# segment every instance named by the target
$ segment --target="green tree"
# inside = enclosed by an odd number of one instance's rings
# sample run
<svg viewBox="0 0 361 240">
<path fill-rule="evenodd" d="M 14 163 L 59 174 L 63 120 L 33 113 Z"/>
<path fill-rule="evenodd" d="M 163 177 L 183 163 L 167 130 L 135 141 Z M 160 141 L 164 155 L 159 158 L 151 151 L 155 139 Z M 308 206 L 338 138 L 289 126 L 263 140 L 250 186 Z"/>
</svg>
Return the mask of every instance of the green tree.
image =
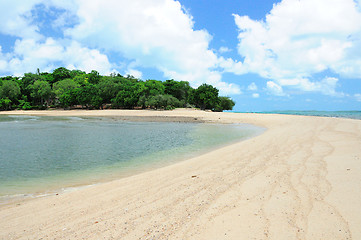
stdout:
<svg viewBox="0 0 361 240">
<path fill-rule="evenodd" d="M 213 110 L 216 108 L 220 101 L 218 97 L 219 90 L 211 85 L 205 84 L 203 84 L 193 91 L 192 92 L 192 103 L 203 110 L 208 109 Z"/>
<path fill-rule="evenodd" d="M 28 110 L 32 109 L 32 107 L 30 103 L 23 99 L 20 99 L 19 102 L 18 108 L 24 110 Z"/>
<path fill-rule="evenodd" d="M 86 73 L 86 72 L 79 70 L 71 70 L 70 73 L 70 77 L 73 78 L 79 75 L 87 74 Z"/>
<path fill-rule="evenodd" d="M 53 84 L 53 90 L 56 96 L 59 97 L 66 92 L 67 92 L 73 89 L 80 87 L 80 85 L 73 80 L 71 79 L 66 79 L 59 81 Z"/>
<path fill-rule="evenodd" d="M 98 95 L 94 95 L 92 98 L 90 103 L 92 107 L 96 109 L 101 109 L 99 108 L 103 109 L 103 99 Z"/>
<path fill-rule="evenodd" d="M 180 101 L 176 98 L 171 95 L 158 95 L 150 97 L 148 101 L 146 101 L 146 105 L 150 106 L 151 108 L 160 109 L 164 109 L 168 110 L 173 109 L 180 106 Z"/>
<path fill-rule="evenodd" d="M 9 110 L 11 109 L 11 105 L 12 101 L 8 98 L 0 98 L 0 110 Z"/>
<path fill-rule="evenodd" d="M 133 82 L 137 82 L 140 80 L 131 75 L 128 75 L 124 78 Z M 120 74 L 119 75 L 122 77 Z"/>
<path fill-rule="evenodd" d="M 53 78 L 53 82 L 51 83 L 53 83 L 69 78 L 71 78 L 71 71 L 63 67 L 58 67 L 60 68 L 55 69 L 52 74 Z"/>
<path fill-rule="evenodd" d="M 42 72 L 38 69 L 36 73 L 25 73 L 22 78 L 18 78 L 10 76 L 0 78 L 0 109 L 9 109 L 16 106 L 20 109 L 31 109 L 33 104 L 36 107 L 47 107 L 54 99 L 56 104 L 63 107 L 69 107 L 80 104 L 84 107 L 89 108 L 100 108 L 107 103 L 112 103 L 112 107 L 126 108 L 130 109 L 141 106 L 143 108 L 151 107 L 152 108 L 171 109 L 176 107 L 187 106 L 191 104 L 203 109 L 210 109 L 214 111 L 232 110 L 235 104 L 233 100 L 227 97 L 218 97 L 218 89 L 205 83 L 194 90 L 187 81 L 176 81 L 172 79 L 164 82 L 153 80 L 143 81 L 132 76 L 123 77 L 122 75 L 113 73 L 109 76 L 101 76 L 95 69 L 88 74 L 80 70 L 69 70 L 63 67 L 55 69 L 52 73 Z"/>
<path fill-rule="evenodd" d="M 61 107 L 67 108 L 75 105 L 78 104 L 77 98 L 79 90 L 81 89 L 77 88 L 73 88 L 75 89 L 71 89 L 65 92 L 60 95 L 58 100 Z"/>
<path fill-rule="evenodd" d="M 81 87 L 77 92 L 77 99 L 78 103 L 82 105 L 82 107 L 90 108 L 91 107 L 98 107 L 100 100 L 99 92 L 98 88 L 94 85 L 89 83 Z"/>
<path fill-rule="evenodd" d="M 4 98 L 4 99 L 8 98 L 9 99 L 13 102 L 16 101 L 21 92 L 20 89 L 19 85 L 17 82 L 9 80 L 6 80 L 2 82 L 2 86 L 0 88 L 0 98 Z"/>
<path fill-rule="evenodd" d="M 31 100 L 32 85 L 33 85 L 35 81 L 42 80 L 42 78 L 40 75 L 31 73 L 25 73 L 23 77 L 20 80 L 20 86 L 22 95 L 26 96 L 29 100 L 30 102 Z"/>
<path fill-rule="evenodd" d="M 37 80 L 41 80 L 49 82 L 51 85 L 55 82 L 54 79 L 53 74 L 45 72 L 44 72 L 37 74 L 41 77 Z"/>
<path fill-rule="evenodd" d="M 17 82 L 19 81 L 19 77 L 7 76 L 3 77 L 0 77 L 0 86 L 1 86 L 3 81 L 9 80 Z"/>
<path fill-rule="evenodd" d="M 99 73 L 97 71 L 93 70 L 88 74 L 87 73 L 88 77 L 88 82 L 92 84 L 97 84 L 99 81 L 101 77 Z"/>
<path fill-rule="evenodd" d="M 47 81 L 43 81 L 39 80 L 39 81 L 34 82 L 32 86 L 31 87 L 32 91 L 31 92 L 31 96 L 33 99 L 34 103 L 38 105 L 45 106 L 45 108 L 48 104 L 50 96 L 51 96 L 52 90 L 49 83 Z"/>
<path fill-rule="evenodd" d="M 146 89 L 143 82 L 133 82 L 130 80 L 126 80 L 125 82 L 124 80 L 120 86 L 120 90 L 117 94 L 116 99 L 115 97 L 112 101 L 114 107 L 118 107 L 122 108 L 131 109 L 137 106 L 138 103 L 141 95 L 145 90 Z"/>
<path fill-rule="evenodd" d="M 179 100 L 182 101 L 187 102 L 191 87 L 190 87 L 189 83 L 185 81 L 181 81 L 179 82 L 172 79 L 173 80 L 166 80 L 163 84 L 165 87 L 165 94 L 167 94 L 171 95 L 175 97 Z"/>
<path fill-rule="evenodd" d="M 162 95 L 164 94 L 165 87 L 161 81 L 153 80 L 146 80 L 148 81 L 144 82 L 145 89 L 144 89 L 143 93 L 147 98 L 151 96 Z"/>
<path fill-rule="evenodd" d="M 227 97 L 220 96 L 219 99 L 219 103 L 215 109 L 215 111 L 219 111 L 221 112 L 225 110 L 232 110 L 235 105 L 235 103 L 231 98 Z"/>
<path fill-rule="evenodd" d="M 89 83 L 88 79 L 88 75 L 86 74 L 78 74 L 80 75 L 76 75 L 73 79 L 75 82 L 82 86 L 83 86 Z"/>
<path fill-rule="evenodd" d="M 143 109 L 147 108 L 149 106 L 148 104 L 148 100 L 145 95 L 141 95 L 139 98 L 137 105 L 138 106 L 142 108 Z"/>
<path fill-rule="evenodd" d="M 113 78 L 111 77 L 103 77 L 97 85 L 99 90 L 99 94 L 102 99 L 103 99 L 104 103 L 111 103 L 111 99 L 115 98 L 120 89 L 120 84 L 115 82 Z"/>
</svg>

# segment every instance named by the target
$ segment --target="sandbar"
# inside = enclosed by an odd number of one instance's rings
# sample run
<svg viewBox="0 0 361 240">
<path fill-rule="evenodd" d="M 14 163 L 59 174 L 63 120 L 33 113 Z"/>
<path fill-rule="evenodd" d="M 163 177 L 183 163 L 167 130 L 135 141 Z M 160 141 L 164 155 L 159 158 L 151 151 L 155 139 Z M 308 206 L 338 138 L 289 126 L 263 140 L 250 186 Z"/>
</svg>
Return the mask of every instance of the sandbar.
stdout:
<svg viewBox="0 0 361 240">
<path fill-rule="evenodd" d="M 361 239 L 361 120 L 318 117 L 244 113 L 217 113 L 188 109 L 178 109 L 173 111 L 121 110 L 22 111 L 2 112 L 0 114 L 16 114 L 66 116 L 97 116 L 130 119 L 140 118 L 175 121 L 194 121 L 216 123 L 247 123 L 263 127 L 267 129 L 264 133 L 253 138 L 210 151 L 204 154 L 175 164 L 128 177 L 61 194 L 10 203 L 0 207 L 0 239 L 195 239 L 200 240 L 218 239 L 328 239 Z"/>
</svg>

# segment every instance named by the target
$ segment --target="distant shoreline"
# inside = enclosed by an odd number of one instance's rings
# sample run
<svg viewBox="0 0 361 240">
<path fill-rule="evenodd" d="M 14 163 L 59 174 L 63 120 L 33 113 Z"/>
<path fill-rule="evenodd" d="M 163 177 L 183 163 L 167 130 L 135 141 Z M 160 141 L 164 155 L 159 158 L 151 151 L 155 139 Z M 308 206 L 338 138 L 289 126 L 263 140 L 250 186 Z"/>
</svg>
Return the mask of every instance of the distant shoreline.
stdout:
<svg viewBox="0 0 361 240">
<path fill-rule="evenodd" d="M 211 111 L 206 111 L 195 109 L 178 108 L 173 110 L 153 110 L 149 109 L 145 110 L 122 110 L 116 109 L 94 110 L 79 109 L 73 110 L 63 110 L 59 109 L 45 110 L 22 110 L 4 111 L 0 111 L 0 115 L 18 115 L 41 116 L 55 116 L 90 117 L 104 117 L 113 118 L 119 120 L 129 121 L 154 122 L 180 122 L 203 123 L 225 123 L 217 119 L 212 120 L 203 118 L 203 116 L 197 117 L 192 116 L 188 114 L 186 115 L 182 114 L 185 112 L 194 112 L 208 114 L 208 115 L 214 113 Z"/>
<path fill-rule="evenodd" d="M 309 116 L 324 117 L 329 117 L 342 118 L 353 119 L 357 119 L 361 120 L 361 111 L 353 110 L 355 111 L 295 111 L 291 110 L 289 111 L 274 111 L 264 112 L 260 112 L 258 113 L 269 114 L 273 114 L 292 115 Z"/>
</svg>

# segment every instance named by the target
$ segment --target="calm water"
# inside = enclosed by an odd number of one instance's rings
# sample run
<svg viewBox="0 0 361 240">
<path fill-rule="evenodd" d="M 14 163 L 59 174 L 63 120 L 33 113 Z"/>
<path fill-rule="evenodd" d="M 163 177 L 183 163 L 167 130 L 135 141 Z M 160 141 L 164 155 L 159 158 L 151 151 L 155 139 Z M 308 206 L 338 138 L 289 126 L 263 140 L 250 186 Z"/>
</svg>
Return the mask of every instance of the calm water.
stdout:
<svg viewBox="0 0 361 240">
<path fill-rule="evenodd" d="M 269 112 L 262 112 L 265 113 L 271 113 L 282 114 L 297 115 L 312 116 L 331 117 L 344 118 L 357 119 L 361 119 L 361 111 L 273 111 Z"/>
<path fill-rule="evenodd" d="M 249 137 L 261 133 L 261 129 L 248 125 L 220 125 L 189 123 L 153 122 L 130 122 L 118 121 L 107 118 L 47 117 L 21 116 L 0 116 L 0 195 L 4 198 L 18 194 L 51 192 L 65 187 L 94 184 L 101 181 L 108 180 L 137 173 L 148 169 L 166 165 L 198 154 L 206 149 Z"/>
</svg>

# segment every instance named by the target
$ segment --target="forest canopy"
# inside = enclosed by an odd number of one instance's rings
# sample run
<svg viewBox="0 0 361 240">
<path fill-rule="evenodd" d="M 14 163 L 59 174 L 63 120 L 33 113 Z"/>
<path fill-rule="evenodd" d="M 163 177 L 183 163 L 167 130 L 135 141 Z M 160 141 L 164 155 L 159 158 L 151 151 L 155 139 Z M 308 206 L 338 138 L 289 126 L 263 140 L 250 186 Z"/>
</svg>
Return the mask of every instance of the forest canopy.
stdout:
<svg viewBox="0 0 361 240">
<path fill-rule="evenodd" d="M 80 70 L 71 70 L 61 67 L 56 69 L 51 73 L 37 71 L 37 73 L 26 73 L 21 77 L 6 76 L 0 78 L 0 110 L 7 110 L 20 109 L 24 110 L 35 109 L 62 108 L 69 109 L 73 108 L 96 109 L 112 108 L 115 109 L 163 109 L 168 110 L 180 107 L 196 107 L 203 110 L 208 109 L 214 111 L 232 110 L 235 104 L 231 98 L 219 96 L 219 90 L 211 85 L 203 84 L 195 89 L 190 86 L 189 82 L 185 81 L 176 81 L 172 79 L 164 81 L 154 80 L 148 80 L 144 81 L 129 75 L 125 77 L 119 74 L 112 74 L 108 76 L 103 76 L 94 70 L 89 73 L 84 72 Z"/>
</svg>

